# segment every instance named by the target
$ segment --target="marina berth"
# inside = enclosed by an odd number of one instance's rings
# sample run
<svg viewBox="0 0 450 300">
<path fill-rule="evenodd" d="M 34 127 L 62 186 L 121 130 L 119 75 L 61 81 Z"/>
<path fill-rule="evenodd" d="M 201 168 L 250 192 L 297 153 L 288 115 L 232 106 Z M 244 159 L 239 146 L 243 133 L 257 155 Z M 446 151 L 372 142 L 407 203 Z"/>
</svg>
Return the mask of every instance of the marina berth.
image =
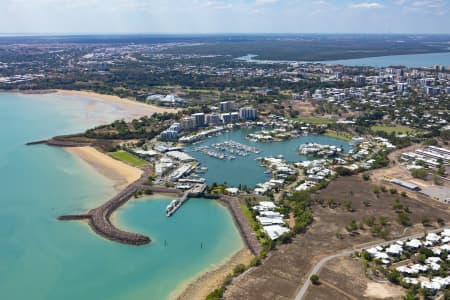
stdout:
<svg viewBox="0 0 450 300">
<path fill-rule="evenodd" d="M 237 157 L 247 157 L 250 153 L 257 154 L 261 152 L 255 147 L 250 146 L 239 143 L 231 140 L 228 140 L 221 143 L 217 143 L 210 145 L 212 146 L 207 146 L 195 147 L 194 151 L 200 152 L 214 158 L 225 160 L 231 160 Z"/>
<path fill-rule="evenodd" d="M 204 184 L 197 184 L 192 186 L 191 186 L 182 193 L 184 194 L 180 197 L 182 198 L 172 200 L 166 208 L 166 215 L 167 217 L 171 217 L 189 198 L 190 197 L 197 197 L 201 195 L 203 195 L 204 190 L 206 189 L 206 185 Z"/>
<path fill-rule="evenodd" d="M 221 126 L 219 126 L 211 129 L 205 130 L 193 135 L 188 136 L 184 136 L 179 139 L 179 142 L 188 144 L 200 141 L 210 136 L 218 134 L 225 130 L 225 128 Z"/>
</svg>

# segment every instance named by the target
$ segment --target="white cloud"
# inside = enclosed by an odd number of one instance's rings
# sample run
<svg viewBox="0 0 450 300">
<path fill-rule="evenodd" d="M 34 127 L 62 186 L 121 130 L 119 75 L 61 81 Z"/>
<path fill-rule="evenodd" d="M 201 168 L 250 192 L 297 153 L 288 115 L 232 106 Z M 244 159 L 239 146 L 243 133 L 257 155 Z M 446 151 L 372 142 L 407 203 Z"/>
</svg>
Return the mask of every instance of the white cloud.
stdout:
<svg viewBox="0 0 450 300">
<path fill-rule="evenodd" d="M 259 5 L 272 4 L 279 2 L 279 0 L 256 0 L 255 3 L 255 4 Z"/>
<path fill-rule="evenodd" d="M 414 1 L 412 4 L 412 6 L 417 7 L 436 8 L 438 8 L 443 6 L 446 4 L 441 0 L 423 0 L 419 1 Z"/>
<path fill-rule="evenodd" d="M 350 8 L 359 9 L 379 9 L 384 7 L 384 5 L 380 3 L 376 2 L 365 2 L 361 3 L 355 3 L 350 5 Z"/>
<path fill-rule="evenodd" d="M 232 4 L 230 3 L 226 3 L 223 1 L 206 1 L 203 6 L 209 8 L 216 10 L 220 10 L 232 8 Z"/>
<path fill-rule="evenodd" d="M 106 32 L 172 33 L 239 32 L 369 32 L 377 33 L 386 31 L 380 24 L 389 24 L 389 32 L 450 33 L 450 0 L 0 0 L 0 32 L 87 32 Z M 322 20 L 332 20 L 337 14 L 340 18 L 332 22 L 325 22 Z"/>
<path fill-rule="evenodd" d="M 417 0 L 408 3 L 404 5 L 404 10 L 406 13 L 423 14 L 421 15 L 428 14 L 439 16 L 443 16 L 448 15 L 450 10 L 449 3 L 443 0 Z"/>
</svg>

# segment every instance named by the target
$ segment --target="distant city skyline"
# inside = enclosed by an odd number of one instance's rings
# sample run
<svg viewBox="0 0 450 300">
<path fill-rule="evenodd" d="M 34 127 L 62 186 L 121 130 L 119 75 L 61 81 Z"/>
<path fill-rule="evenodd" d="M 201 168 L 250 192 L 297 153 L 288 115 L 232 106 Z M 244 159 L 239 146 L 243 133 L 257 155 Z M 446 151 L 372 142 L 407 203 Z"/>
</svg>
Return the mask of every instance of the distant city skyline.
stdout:
<svg viewBox="0 0 450 300">
<path fill-rule="evenodd" d="M 234 0 L 228 1 L 216 0 L 59 0 L 0 0 L 0 34 L 40 34 L 44 33 L 61 34 L 113 33 L 196 34 L 235 33 L 409 33 L 425 33 L 450 34 L 450 0 L 381 0 L 377 1 L 325 0 Z"/>
</svg>

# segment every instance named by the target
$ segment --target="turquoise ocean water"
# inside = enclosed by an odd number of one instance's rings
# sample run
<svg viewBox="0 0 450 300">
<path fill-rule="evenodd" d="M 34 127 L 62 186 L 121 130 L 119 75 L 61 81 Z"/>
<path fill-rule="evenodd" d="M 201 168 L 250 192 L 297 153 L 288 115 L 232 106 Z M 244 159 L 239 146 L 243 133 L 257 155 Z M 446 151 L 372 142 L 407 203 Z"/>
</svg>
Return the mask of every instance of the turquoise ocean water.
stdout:
<svg viewBox="0 0 450 300">
<path fill-rule="evenodd" d="M 171 199 L 161 199 L 132 201 L 117 212 L 117 220 L 125 228 L 148 235 L 154 240 L 151 244 L 140 247 L 122 245 L 105 240 L 93 234 L 85 224 L 77 222 L 57 222 L 56 217 L 61 214 L 81 212 L 98 205 L 113 195 L 112 182 L 96 173 L 93 169 L 61 149 L 44 146 L 25 147 L 24 142 L 50 137 L 54 135 L 78 132 L 93 125 L 123 117 L 124 112 L 117 110 L 113 105 L 99 104 L 92 109 L 93 99 L 52 95 L 34 95 L 0 94 L 0 189 L 0 286 L 1 298 L 11 300 L 36 299 L 167 299 L 175 289 L 204 270 L 217 265 L 242 247 L 242 241 L 227 210 L 213 201 L 204 199 L 191 199 L 170 220 L 164 216 L 165 207 Z"/>
</svg>

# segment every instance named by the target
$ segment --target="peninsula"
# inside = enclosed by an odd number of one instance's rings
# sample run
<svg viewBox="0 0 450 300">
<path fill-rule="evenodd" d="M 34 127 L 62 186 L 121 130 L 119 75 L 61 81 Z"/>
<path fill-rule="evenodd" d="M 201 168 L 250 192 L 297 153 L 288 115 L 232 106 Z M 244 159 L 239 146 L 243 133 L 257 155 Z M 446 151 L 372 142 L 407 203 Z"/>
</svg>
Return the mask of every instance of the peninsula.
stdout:
<svg viewBox="0 0 450 300">
<path fill-rule="evenodd" d="M 57 58 L 52 75 L 37 73 L 48 68 L 38 62 L 27 65 L 33 74 L 11 75 L 12 70 L 23 67 L 1 62 L 0 67 L 6 71 L 0 82 L 4 90 L 55 90 L 66 97 L 88 97 L 102 93 L 101 99 L 111 104 L 110 111 L 120 111 L 128 106 L 133 112 L 125 117 L 101 122 L 81 132 L 28 143 L 62 147 L 93 165 L 114 162 L 121 166 L 99 169 L 101 173 L 116 180 L 117 195 L 95 208 L 79 209 L 73 204 L 58 220 L 84 220 L 97 235 L 111 241 L 138 247 L 128 247 L 143 257 L 149 253 L 158 256 L 150 263 L 157 264 L 162 256 L 179 270 L 192 268 L 198 279 L 187 285 L 187 275 L 175 279 L 177 287 L 165 287 L 167 293 L 185 298 L 230 299 L 320 299 L 334 297 L 356 299 L 373 298 L 376 286 L 385 297 L 415 299 L 418 294 L 438 299 L 450 294 L 449 231 L 450 211 L 448 207 L 450 161 L 449 138 L 450 73 L 444 61 L 435 65 L 355 66 L 340 63 L 293 61 L 299 55 L 281 51 L 281 45 L 320 44 L 325 50 L 308 53 L 309 57 L 346 58 L 357 52 L 363 57 L 358 37 L 349 37 L 345 46 L 327 55 L 328 39 L 315 37 L 308 41 L 289 36 L 265 41 L 243 37 L 241 42 L 195 38 L 181 42 L 87 44 L 75 50 L 70 45 L 33 46 L 38 57 Z M 444 37 L 413 38 L 403 35 L 404 43 L 388 41 L 381 37 L 368 37 L 376 44 L 371 51 L 379 51 L 381 46 L 401 44 L 394 50 L 385 49 L 380 53 L 393 54 L 443 51 L 448 42 Z M 224 224 L 234 224 L 229 231 L 207 231 L 217 223 L 213 216 L 218 203 L 225 207 Z M 260 59 L 243 59 L 237 43 L 258 51 Z M 191 253 L 189 265 L 180 263 L 179 248 Z M 189 242 L 179 242 L 179 225 L 188 233 Z M 171 198 L 155 199 L 152 193 L 170 193 Z M 198 260 L 214 262 L 214 267 L 199 266 Z M 206 229 L 200 234 L 188 231 L 193 226 Z M 74 230 L 60 223 L 59 230 Z M 135 197 L 144 201 L 126 204 Z M 157 235 L 167 227 L 166 235 Z M 204 242 L 214 236 L 214 242 Z"/>
</svg>

